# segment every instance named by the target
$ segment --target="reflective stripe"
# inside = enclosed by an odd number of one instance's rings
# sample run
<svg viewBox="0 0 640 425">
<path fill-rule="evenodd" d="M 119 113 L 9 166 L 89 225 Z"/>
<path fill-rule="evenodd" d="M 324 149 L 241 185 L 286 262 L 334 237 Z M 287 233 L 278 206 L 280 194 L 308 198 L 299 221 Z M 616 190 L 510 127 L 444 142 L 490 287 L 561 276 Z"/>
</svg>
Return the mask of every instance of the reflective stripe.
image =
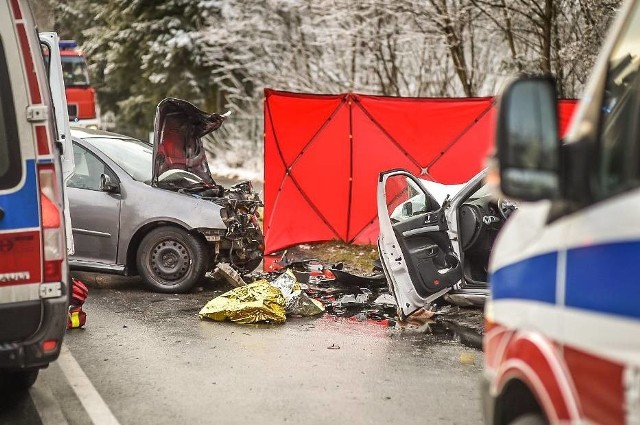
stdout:
<svg viewBox="0 0 640 425">
<path fill-rule="evenodd" d="M 640 309 L 637 304 L 640 299 L 640 287 L 636 277 L 640 275 L 640 241 L 603 244 L 571 249 L 566 254 L 566 286 L 564 290 L 565 306 L 631 318 L 640 319 Z M 556 304 L 556 269 L 558 252 L 535 256 L 496 270 L 490 277 L 492 288 L 493 299 L 515 299 L 537 301 Z"/>
<path fill-rule="evenodd" d="M 33 284 L 26 284 L 6 286 L 0 287 L 0 304 L 4 304 L 16 302 L 40 300 L 40 283 L 35 283 Z"/>
<path fill-rule="evenodd" d="M 72 328 L 76 328 L 80 327 L 80 323 L 79 312 L 77 311 L 75 311 L 70 313 L 70 319 L 72 327 Z"/>
<path fill-rule="evenodd" d="M 556 270 L 558 254 L 555 252 L 529 258 L 529 259 L 512 264 L 495 271 L 490 277 L 492 295 L 493 299 L 518 299 L 536 301 L 555 304 L 556 296 Z"/>
<path fill-rule="evenodd" d="M 638 319 L 640 319 L 640 285 L 638 281 L 640 274 L 640 242 L 634 241 L 599 245 L 569 250 L 567 254 L 567 267 L 565 296 L 567 306 Z"/>
<path fill-rule="evenodd" d="M 15 26 L 17 31 L 22 54 L 26 71 L 29 91 L 32 104 L 40 104 L 42 100 L 39 83 L 32 53 L 29 42 L 26 28 L 24 23 L 18 21 Z"/>
</svg>

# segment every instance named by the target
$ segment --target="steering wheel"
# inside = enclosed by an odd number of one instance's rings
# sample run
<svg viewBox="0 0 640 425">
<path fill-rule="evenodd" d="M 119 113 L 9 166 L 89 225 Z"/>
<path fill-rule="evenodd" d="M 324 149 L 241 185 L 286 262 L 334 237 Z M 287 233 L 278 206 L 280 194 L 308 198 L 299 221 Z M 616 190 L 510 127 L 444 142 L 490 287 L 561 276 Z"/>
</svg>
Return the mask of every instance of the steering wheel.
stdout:
<svg viewBox="0 0 640 425">
<path fill-rule="evenodd" d="M 507 220 L 512 213 L 518 208 L 518 204 L 516 202 L 509 200 L 505 198 L 499 198 L 497 202 L 498 209 L 503 219 Z"/>
</svg>

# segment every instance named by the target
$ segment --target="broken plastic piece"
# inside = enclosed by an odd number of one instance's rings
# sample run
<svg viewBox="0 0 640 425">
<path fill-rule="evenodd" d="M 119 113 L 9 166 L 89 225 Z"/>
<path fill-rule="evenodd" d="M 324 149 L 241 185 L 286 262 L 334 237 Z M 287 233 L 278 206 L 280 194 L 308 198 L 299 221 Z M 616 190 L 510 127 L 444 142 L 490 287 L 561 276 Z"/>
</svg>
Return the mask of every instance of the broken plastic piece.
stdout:
<svg viewBox="0 0 640 425">
<path fill-rule="evenodd" d="M 324 312 L 324 306 L 319 302 L 308 297 L 303 291 L 293 272 L 289 268 L 286 271 L 273 281 L 270 284 L 279 289 L 280 289 L 285 300 L 286 312 L 287 314 L 299 316 L 309 316 L 319 314 Z"/>
<path fill-rule="evenodd" d="M 386 293 L 382 293 L 384 294 L 380 294 L 374 301 L 374 304 L 382 305 L 391 307 L 396 306 L 396 302 L 392 294 Z"/>
<path fill-rule="evenodd" d="M 225 263 L 219 263 L 213 273 L 214 278 L 218 279 L 222 279 L 229 283 L 234 287 L 239 287 L 244 286 L 247 284 L 236 270 L 232 268 L 231 264 Z"/>
</svg>

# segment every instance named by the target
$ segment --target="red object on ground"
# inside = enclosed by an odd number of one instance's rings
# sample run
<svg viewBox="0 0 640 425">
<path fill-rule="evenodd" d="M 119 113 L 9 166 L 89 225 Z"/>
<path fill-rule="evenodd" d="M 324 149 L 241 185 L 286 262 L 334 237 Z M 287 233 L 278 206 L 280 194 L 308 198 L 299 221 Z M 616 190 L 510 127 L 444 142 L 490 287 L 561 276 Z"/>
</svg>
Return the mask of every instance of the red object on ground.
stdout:
<svg viewBox="0 0 640 425">
<path fill-rule="evenodd" d="M 69 310 L 68 316 L 67 329 L 82 328 L 86 323 L 86 313 L 82 309 L 82 307 L 77 307 L 71 306 Z"/>
<path fill-rule="evenodd" d="M 86 323 L 86 314 L 83 310 L 82 307 L 88 295 L 88 289 L 84 283 L 77 279 L 72 278 L 72 290 L 68 315 L 67 329 L 79 328 L 84 326 Z"/>
<path fill-rule="evenodd" d="M 83 305 L 88 295 L 88 289 L 83 282 L 77 279 L 72 278 L 72 285 L 71 304 L 77 306 Z"/>
<path fill-rule="evenodd" d="M 464 183 L 483 168 L 486 156 L 493 144 L 495 115 L 494 98 L 405 98 L 374 96 L 356 94 L 324 95 L 291 93 L 265 89 L 265 194 L 265 253 L 269 254 L 300 243 L 336 240 L 359 244 L 374 244 L 378 235 L 376 196 L 377 179 L 380 172 L 396 168 L 403 168 L 421 178 L 447 184 Z M 563 135 L 576 104 L 574 100 L 559 101 L 560 129 Z"/>
</svg>

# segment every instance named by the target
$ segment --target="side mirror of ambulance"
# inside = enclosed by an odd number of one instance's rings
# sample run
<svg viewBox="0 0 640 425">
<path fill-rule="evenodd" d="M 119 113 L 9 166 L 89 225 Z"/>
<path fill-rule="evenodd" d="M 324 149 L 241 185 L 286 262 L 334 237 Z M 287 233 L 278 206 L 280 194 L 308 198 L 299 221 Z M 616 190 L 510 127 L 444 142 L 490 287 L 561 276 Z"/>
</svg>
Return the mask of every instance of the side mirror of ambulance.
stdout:
<svg viewBox="0 0 640 425">
<path fill-rule="evenodd" d="M 560 193 L 560 142 L 558 134 L 557 103 L 555 80 L 547 77 L 526 77 L 515 80 L 508 85 L 500 98 L 496 131 L 497 158 L 499 163 L 500 190 L 503 194 L 512 199 L 527 201 L 556 198 Z"/>
<path fill-rule="evenodd" d="M 109 176 L 105 174 L 101 174 L 100 183 L 100 190 L 109 193 L 120 193 L 120 188 L 118 183 L 111 180 L 110 176 Z"/>
</svg>

